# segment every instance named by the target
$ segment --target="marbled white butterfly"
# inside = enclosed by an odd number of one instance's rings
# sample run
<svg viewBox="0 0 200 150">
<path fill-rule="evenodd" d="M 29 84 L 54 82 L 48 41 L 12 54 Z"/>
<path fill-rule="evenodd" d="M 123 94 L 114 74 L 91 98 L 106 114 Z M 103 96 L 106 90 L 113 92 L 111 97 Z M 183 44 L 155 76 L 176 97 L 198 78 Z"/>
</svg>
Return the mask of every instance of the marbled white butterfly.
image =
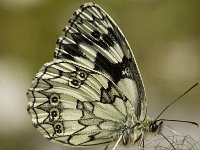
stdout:
<svg viewBox="0 0 200 150">
<path fill-rule="evenodd" d="M 54 60 L 43 65 L 33 80 L 32 85 L 27 94 L 29 100 L 28 111 L 31 115 L 34 126 L 48 139 L 72 146 L 90 146 L 118 141 L 113 149 L 114 149 L 118 143 L 129 144 L 134 144 L 136 141 L 144 139 L 144 134 L 151 132 L 159 132 L 162 126 L 162 121 L 157 119 L 153 120 L 146 116 L 147 110 L 147 105 L 145 96 L 145 92 L 142 79 L 139 72 L 136 61 L 127 41 L 119 28 L 109 15 L 101 8 L 97 5 L 92 3 L 86 3 L 79 8 L 74 14 L 69 22 L 69 26 L 64 28 L 64 34 L 57 40 Z"/>
</svg>

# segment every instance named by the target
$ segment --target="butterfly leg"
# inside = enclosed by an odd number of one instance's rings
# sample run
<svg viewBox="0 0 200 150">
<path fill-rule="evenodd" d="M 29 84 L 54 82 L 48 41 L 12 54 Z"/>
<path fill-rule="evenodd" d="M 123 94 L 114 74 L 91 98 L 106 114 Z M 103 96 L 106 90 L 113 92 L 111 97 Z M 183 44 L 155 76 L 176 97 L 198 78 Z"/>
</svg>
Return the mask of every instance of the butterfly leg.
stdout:
<svg viewBox="0 0 200 150">
<path fill-rule="evenodd" d="M 110 145 L 107 145 L 104 150 L 108 150 L 108 146 Z"/>
<path fill-rule="evenodd" d="M 122 135 L 121 135 L 112 149 L 113 150 L 115 150 L 117 146 L 122 138 Z"/>
<path fill-rule="evenodd" d="M 144 150 L 144 138 L 142 138 L 142 144 L 143 150 Z"/>
<path fill-rule="evenodd" d="M 144 133 L 143 131 L 138 145 L 139 146 L 139 150 L 144 150 Z"/>
</svg>

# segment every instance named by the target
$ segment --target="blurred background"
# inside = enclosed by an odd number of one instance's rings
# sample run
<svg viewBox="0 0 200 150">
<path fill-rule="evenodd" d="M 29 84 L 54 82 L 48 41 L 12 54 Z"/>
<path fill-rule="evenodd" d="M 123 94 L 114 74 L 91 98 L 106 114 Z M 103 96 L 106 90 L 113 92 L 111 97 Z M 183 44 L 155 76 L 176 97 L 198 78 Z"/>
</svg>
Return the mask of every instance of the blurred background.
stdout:
<svg viewBox="0 0 200 150">
<path fill-rule="evenodd" d="M 74 11 L 78 9 L 80 5 L 89 1 L 79 0 L 19 0 L 0 0 L 0 97 L 0 150 L 63 150 L 70 149 L 58 144 L 46 140 L 32 125 L 31 120 L 26 110 L 27 104 L 26 93 L 31 84 L 32 79 L 43 64 L 53 59 L 53 54 L 55 47 L 55 43 Z M 173 100 L 197 81 L 200 81 L 200 0 L 179 0 L 175 1 L 145 0 L 108 0 L 106 1 L 94 0 L 94 2 L 101 6 L 115 21 L 119 26 L 125 35 L 134 52 L 138 64 L 145 84 L 147 96 L 148 108 L 148 116 L 155 118 L 169 102 Z M 199 86 L 186 95 L 166 111 L 162 118 L 186 120 L 195 121 L 200 123 L 200 86 Z M 200 140 L 200 128 L 188 124 L 172 122 L 166 122 L 177 132 L 183 135 L 189 135 L 198 141 Z"/>
</svg>

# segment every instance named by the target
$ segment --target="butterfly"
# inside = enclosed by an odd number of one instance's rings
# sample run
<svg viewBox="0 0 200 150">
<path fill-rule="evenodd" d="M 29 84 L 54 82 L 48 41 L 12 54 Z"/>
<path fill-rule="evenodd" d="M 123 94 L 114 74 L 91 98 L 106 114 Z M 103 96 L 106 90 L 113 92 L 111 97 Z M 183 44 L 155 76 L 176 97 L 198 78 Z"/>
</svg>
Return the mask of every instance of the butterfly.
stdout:
<svg viewBox="0 0 200 150">
<path fill-rule="evenodd" d="M 158 133 L 162 127 L 162 121 L 157 119 L 152 119 L 147 116 L 147 105 L 144 86 L 137 64 L 132 51 L 126 39 L 120 29 L 108 14 L 100 7 L 93 3 L 86 3 L 77 10 L 69 21 L 69 25 L 64 28 L 63 33 L 57 40 L 54 56 L 54 60 L 43 65 L 34 78 L 31 86 L 28 90 L 27 95 L 29 101 L 28 106 L 28 111 L 32 119 L 33 124 L 44 137 L 68 146 L 89 146 L 109 143 L 116 141 L 114 148 L 120 143 L 124 145 L 132 145 L 138 141 L 143 141 L 145 133 Z"/>
</svg>

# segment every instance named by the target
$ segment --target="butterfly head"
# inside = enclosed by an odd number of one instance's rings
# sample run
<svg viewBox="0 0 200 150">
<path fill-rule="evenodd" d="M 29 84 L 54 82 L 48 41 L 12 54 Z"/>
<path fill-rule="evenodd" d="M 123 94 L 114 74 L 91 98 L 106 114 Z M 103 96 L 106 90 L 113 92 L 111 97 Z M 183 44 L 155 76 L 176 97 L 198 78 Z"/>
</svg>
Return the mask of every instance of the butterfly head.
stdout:
<svg viewBox="0 0 200 150">
<path fill-rule="evenodd" d="M 161 130 L 163 125 L 163 121 L 155 120 L 151 122 L 153 123 L 150 124 L 150 131 L 154 133 L 159 133 Z"/>
</svg>

